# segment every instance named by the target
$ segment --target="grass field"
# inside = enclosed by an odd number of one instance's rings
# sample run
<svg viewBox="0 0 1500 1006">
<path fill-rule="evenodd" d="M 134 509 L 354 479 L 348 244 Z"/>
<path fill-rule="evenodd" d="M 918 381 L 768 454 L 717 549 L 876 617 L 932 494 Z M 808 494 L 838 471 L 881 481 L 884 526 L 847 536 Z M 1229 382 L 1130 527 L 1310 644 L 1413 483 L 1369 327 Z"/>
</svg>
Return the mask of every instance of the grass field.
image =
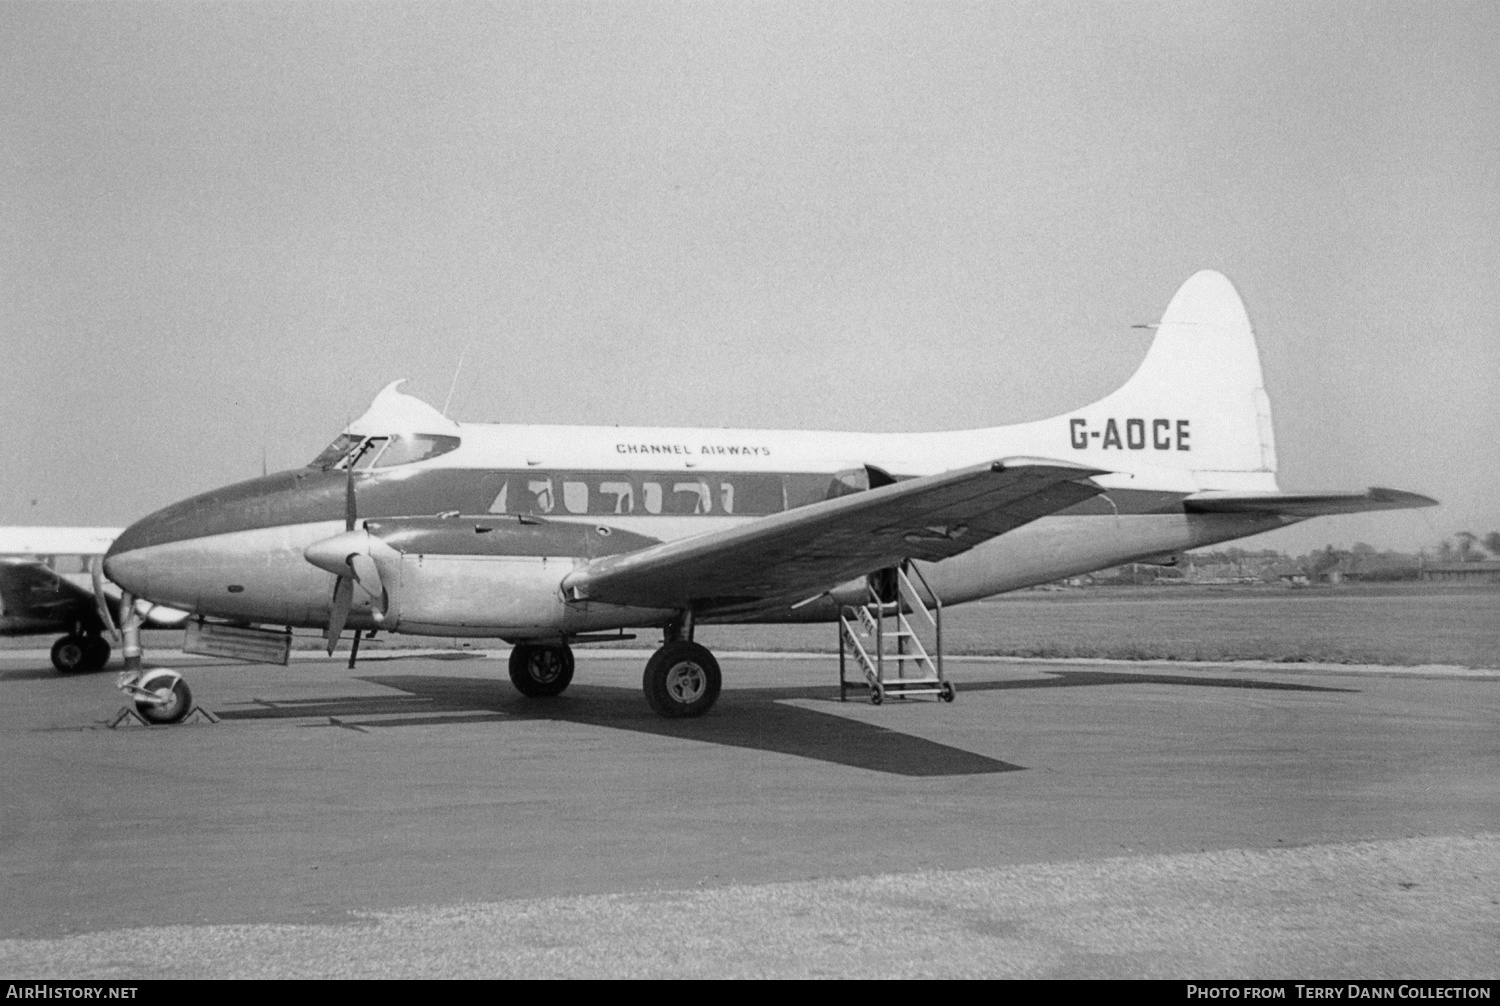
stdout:
<svg viewBox="0 0 1500 1006">
<path fill-rule="evenodd" d="M 1255 660 L 1409 665 L 1442 664 L 1500 669 L 1500 587 L 1395 584 L 1296 589 L 1280 587 L 1132 587 L 1020 592 L 945 610 L 945 650 L 948 654 L 1188 660 Z M 832 626 L 705 626 L 699 638 L 713 648 L 827 651 L 838 647 Z"/>
<path fill-rule="evenodd" d="M 1500 586 L 1458 586 L 1438 584 L 1381 584 L 1298 589 L 1252 586 L 1121 587 L 1019 592 L 945 610 L 945 653 L 952 655 L 1002 655 L 1030 657 L 1195 660 L 1255 660 L 1403 665 L 1443 664 L 1500 669 Z M 834 626 L 705 626 L 699 629 L 698 640 L 718 651 L 748 650 L 837 652 Z M 398 635 L 367 644 L 370 649 L 465 645 L 463 640 Z M 146 649 L 175 650 L 183 645 L 180 632 L 147 632 Z M 53 636 L 0 639 L 0 648 L 50 647 Z M 625 645 L 648 650 L 660 644 L 660 633 L 651 629 Z M 315 649 L 323 645 L 314 632 L 299 630 L 298 649 Z M 501 641 L 481 639 L 466 641 L 475 648 L 499 648 Z"/>
</svg>

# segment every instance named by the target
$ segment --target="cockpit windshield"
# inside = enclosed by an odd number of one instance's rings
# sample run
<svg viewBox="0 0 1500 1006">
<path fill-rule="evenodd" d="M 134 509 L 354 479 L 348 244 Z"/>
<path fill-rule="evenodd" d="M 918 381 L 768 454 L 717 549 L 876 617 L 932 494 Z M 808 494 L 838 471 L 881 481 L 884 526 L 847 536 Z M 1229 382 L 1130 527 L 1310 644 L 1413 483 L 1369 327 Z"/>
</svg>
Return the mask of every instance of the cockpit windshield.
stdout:
<svg viewBox="0 0 1500 1006">
<path fill-rule="evenodd" d="M 351 467 L 357 470 L 392 467 L 421 461 L 452 451 L 460 445 L 460 438 L 451 436 L 422 434 L 365 437 L 343 433 L 311 462 L 311 466 L 327 471 L 331 469 L 345 470 Z"/>
</svg>

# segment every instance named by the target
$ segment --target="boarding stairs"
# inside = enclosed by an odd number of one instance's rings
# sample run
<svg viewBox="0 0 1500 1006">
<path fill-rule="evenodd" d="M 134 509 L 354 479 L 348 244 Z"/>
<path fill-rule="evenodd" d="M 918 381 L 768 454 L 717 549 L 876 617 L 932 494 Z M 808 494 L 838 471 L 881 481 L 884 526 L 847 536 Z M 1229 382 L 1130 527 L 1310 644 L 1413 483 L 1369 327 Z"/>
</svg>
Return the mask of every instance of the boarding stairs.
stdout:
<svg viewBox="0 0 1500 1006">
<path fill-rule="evenodd" d="M 839 670 L 840 700 L 844 702 L 850 689 L 868 689 L 871 704 L 880 705 L 889 697 L 904 698 L 929 694 L 951 703 L 956 692 L 943 673 L 941 601 L 914 564 L 908 561 L 869 578 L 865 603 L 841 606 L 839 620 Z M 863 681 L 848 676 L 848 663 L 853 663 L 862 673 Z"/>
</svg>

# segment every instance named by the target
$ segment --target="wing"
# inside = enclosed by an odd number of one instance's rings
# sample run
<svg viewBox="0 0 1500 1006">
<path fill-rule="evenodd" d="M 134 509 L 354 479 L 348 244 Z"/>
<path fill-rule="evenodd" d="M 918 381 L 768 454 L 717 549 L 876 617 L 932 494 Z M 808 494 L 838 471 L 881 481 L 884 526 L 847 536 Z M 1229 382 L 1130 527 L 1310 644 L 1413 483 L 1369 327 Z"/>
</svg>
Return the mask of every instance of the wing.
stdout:
<svg viewBox="0 0 1500 1006">
<path fill-rule="evenodd" d="M 563 587 L 569 597 L 643 606 L 708 608 L 801 594 L 806 596 L 905 559 L 939 560 L 966 551 L 981 542 L 1104 491 L 1087 479 L 1102 470 L 1066 462 L 1029 458 L 1010 459 L 911 480 L 802 507 L 731 528 L 594 561 L 564 578 Z"/>
<path fill-rule="evenodd" d="M 1188 513 L 1267 513 L 1299 518 L 1382 510 L 1417 508 L 1438 505 L 1438 501 L 1415 493 L 1383 488 L 1371 488 L 1365 493 L 1306 494 L 1207 492 L 1188 497 L 1182 503 Z"/>
<path fill-rule="evenodd" d="M 7 526 L 0 528 L 0 555 L 103 555 L 112 543 L 122 532 L 122 528 L 88 527 Z"/>
<path fill-rule="evenodd" d="M 0 560 L 0 631 L 7 634 L 35 631 L 65 630 L 78 621 L 93 624 L 98 622 L 92 593 L 81 589 L 50 569 L 36 562 Z"/>
<path fill-rule="evenodd" d="M 70 630 L 79 623 L 91 631 L 102 631 L 103 623 L 91 582 L 86 574 L 60 574 L 36 561 L 0 559 L 0 635 Z M 136 601 L 150 628 L 171 628 L 179 626 L 191 616 L 189 612 Z M 121 589 L 105 580 L 104 591 L 112 619 L 118 623 L 120 615 Z"/>
</svg>

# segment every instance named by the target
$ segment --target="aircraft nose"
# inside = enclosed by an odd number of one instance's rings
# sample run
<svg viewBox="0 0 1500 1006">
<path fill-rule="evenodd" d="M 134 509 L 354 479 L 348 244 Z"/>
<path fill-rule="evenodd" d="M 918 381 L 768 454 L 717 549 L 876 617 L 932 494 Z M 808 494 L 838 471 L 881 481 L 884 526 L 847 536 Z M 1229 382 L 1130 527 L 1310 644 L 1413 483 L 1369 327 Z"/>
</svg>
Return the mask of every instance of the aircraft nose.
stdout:
<svg viewBox="0 0 1500 1006">
<path fill-rule="evenodd" d="M 125 590 L 137 595 L 144 595 L 148 581 L 146 577 L 147 566 L 139 552 L 135 550 L 118 553 L 112 549 L 104 558 L 103 563 L 104 574 L 111 581 Z"/>
<path fill-rule="evenodd" d="M 145 596 L 149 590 L 150 551 L 152 545 L 160 541 L 161 537 L 156 514 L 131 525 L 113 542 L 103 558 L 104 573 L 113 583 L 138 596 Z"/>
</svg>

